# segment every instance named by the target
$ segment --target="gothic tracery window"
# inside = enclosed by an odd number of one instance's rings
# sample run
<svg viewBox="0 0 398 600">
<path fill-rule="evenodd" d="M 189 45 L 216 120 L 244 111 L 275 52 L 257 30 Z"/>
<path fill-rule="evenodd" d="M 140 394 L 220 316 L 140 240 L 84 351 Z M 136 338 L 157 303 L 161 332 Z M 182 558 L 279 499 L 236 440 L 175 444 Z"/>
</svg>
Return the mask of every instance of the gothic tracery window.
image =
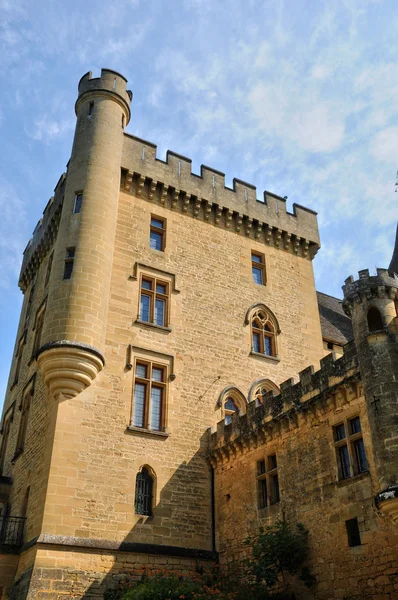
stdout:
<svg viewBox="0 0 398 600">
<path fill-rule="evenodd" d="M 263 354 L 267 356 L 277 356 L 276 345 L 276 328 L 274 320 L 271 314 L 264 308 L 260 308 L 254 312 L 251 318 L 252 350 L 254 353 Z"/>
<path fill-rule="evenodd" d="M 228 426 L 232 421 L 232 417 L 234 413 L 238 413 L 243 414 L 246 412 L 246 399 L 242 393 L 238 388 L 232 386 L 227 388 L 221 392 L 218 402 L 218 405 L 221 406 L 225 423 Z"/>
</svg>

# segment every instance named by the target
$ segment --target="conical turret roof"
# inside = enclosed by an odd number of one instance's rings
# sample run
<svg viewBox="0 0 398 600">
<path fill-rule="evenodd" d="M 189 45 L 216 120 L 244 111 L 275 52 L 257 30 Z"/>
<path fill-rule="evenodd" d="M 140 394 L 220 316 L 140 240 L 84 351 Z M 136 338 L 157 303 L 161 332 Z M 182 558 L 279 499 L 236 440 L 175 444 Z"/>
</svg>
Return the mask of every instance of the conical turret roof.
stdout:
<svg viewBox="0 0 398 600">
<path fill-rule="evenodd" d="M 392 258 L 389 266 L 389 270 L 398 274 L 398 225 L 397 223 L 397 227 L 395 245 Z"/>
</svg>

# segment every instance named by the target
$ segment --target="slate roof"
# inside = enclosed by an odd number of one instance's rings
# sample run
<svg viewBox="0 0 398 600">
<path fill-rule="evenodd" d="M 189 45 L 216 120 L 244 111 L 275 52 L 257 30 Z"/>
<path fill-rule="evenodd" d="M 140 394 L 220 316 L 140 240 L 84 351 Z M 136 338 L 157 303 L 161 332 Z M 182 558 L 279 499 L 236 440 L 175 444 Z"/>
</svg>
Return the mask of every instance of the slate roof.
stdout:
<svg viewBox="0 0 398 600">
<path fill-rule="evenodd" d="M 342 301 L 339 299 L 317 291 L 318 306 L 319 310 L 322 334 L 322 337 L 326 340 L 337 344 L 342 345 L 353 339 L 353 333 L 351 319 L 347 316 L 345 314 L 342 308 Z"/>
</svg>

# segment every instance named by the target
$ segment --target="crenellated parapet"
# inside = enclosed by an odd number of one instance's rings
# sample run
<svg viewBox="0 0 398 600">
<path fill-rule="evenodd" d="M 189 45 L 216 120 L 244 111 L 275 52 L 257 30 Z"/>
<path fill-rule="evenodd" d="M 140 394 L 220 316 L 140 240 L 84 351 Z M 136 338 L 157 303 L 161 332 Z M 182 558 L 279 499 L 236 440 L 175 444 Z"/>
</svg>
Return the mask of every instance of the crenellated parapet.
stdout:
<svg viewBox="0 0 398 600">
<path fill-rule="evenodd" d="M 232 189 L 226 186 L 224 173 L 202 165 L 199 175 L 192 173 L 192 163 L 190 159 L 170 151 L 166 155 L 166 161 L 160 160 L 156 154 L 156 145 L 136 137 L 125 134 L 122 161 L 122 172 L 121 189 L 126 192 L 202 220 L 288 251 L 304 257 L 313 258 L 320 247 L 320 243 L 316 213 L 298 204 L 293 204 L 293 214 L 286 210 L 286 199 L 265 190 L 263 200 L 257 200 L 256 186 L 235 178 Z"/>
<path fill-rule="evenodd" d="M 239 447 L 252 445 L 256 446 L 259 442 L 266 443 L 284 432 L 298 427 L 301 419 L 307 420 L 317 415 L 322 415 L 331 407 L 336 408 L 337 396 L 341 391 L 342 402 L 347 402 L 347 395 L 351 387 L 356 397 L 360 395 L 358 360 L 355 345 L 353 341 L 344 346 L 344 355 L 337 360 L 333 352 L 320 360 L 320 369 L 315 372 L 313 366 L 308 367 L 299 373 L 299 382 L 295 384 L 292 378 L 280 384 L 280 394 L 274 396 L 272 391 L 265 395 L 262 405 L 257 401 L 253 401 L 247 405 L 246 413 L 242 415 L 238 413 L 233 414 L 231 424 L 226 424 L 224 419 L 217 424 L 217 430 L 210 435 L 209 450 L 209 459 L 214 460 L 227 454 L 235 453 Z"/>
<path fill-rule="evenodd" d="M 54 191 L 54 196 L 50 198 L 44 210 L 42 218 L 38 222 L 33 233 L 32 237 L 29 241 L 24 251 L 22 264 L 19 279 L 19 287 L 24 292 L 34 278 L 37 271 L 42 261 L 52 246 L 57 236 L 64 197 L 66 177 L 65 172 L 60 178 Z"/>
<path fill-rule="evenodd" d="M 369 269 L 361 270 L 358 274 L 359 278 L 355 281 L 353 276 L 348 277 L 345 281 L 343 288 L 344 295 L 343 308 L 347 315 L 351 316 L 354 303 L 358 304 L 364 301 L 368 302 L 374 299 L 395 299 L 398 291 L 398 275 L 392 271 L 386 269 L 376 268 L 376 275 L 370 275 Z"/>
</svg>

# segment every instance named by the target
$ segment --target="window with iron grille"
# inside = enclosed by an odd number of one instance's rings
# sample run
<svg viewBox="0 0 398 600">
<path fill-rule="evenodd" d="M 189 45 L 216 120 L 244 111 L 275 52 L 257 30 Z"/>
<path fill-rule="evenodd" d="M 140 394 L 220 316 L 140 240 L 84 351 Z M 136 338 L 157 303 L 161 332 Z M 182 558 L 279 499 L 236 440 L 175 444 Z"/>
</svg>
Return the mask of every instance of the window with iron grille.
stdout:
<svg viewBox="0 0 398 600">
<path fill-rule="evenodd" d="M 257 462 L 257 476 L 258 508 L 262 509 L 266 507 L 280 502 L 280 497 L 277 462 L 276 455 L 273 454 Z"/>
<path fill-rule="evenodd" d="M 340 481 L 367 471 L 368 467 L 364 445 L 362 434 L 361 424 L 359 416 L 355 416 L 338 424 L 333 427 L 334 443 L 336 454 L 338 473 L 338 477 Z"/>
<path fill-rule="evenodd" d="M 165 427 L 165 421 L 166 383 L 167 371 L 166 366 L 149 361 L 137 360 L 135 367 L 135 378 L 133 398 L 132 426 L 153 431 L 164 431 Z"/>
<path fill-rule="evenodd" d="M 150 516 L 152 515 L 153 494 L 153 480 L 147 468 L 143 467 L 137 475 L 136 477 L 135 500 L 135 513 L 139 515 Z"/>
<path fill-rule="evenodd" d="M 154 324 L 160 326 L 167 327 L 168 323 L 169 286 L 169 283 L 156 278 L 145 275 L 141 275 L 140 299 L 139 316 L 139 320 L 148 323 Z"/>
</svg>

